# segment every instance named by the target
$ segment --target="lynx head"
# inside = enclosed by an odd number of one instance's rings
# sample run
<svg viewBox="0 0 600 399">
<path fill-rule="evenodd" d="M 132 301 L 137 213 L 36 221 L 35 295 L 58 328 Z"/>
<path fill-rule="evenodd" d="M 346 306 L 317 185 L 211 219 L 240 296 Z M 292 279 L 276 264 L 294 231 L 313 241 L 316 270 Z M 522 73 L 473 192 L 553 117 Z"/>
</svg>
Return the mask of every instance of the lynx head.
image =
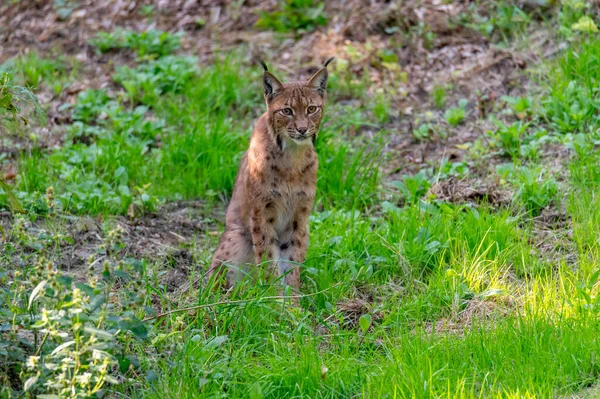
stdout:
<svg viewBox="0 0 600 399">
<path fill-rule="evenodd" d="M 263 77 L 264 94 L 269 118 L 269 123 L 275 135 L 285 140 L 290 140 L 297 144 L 304 144 L 313 143 L 318 132 L 323 114 L 324 109 L 328 76 L 327 66 L 333 59 L 333 57 L 325 62 L 324 66 L 315 73 L 308 81 L 283 83 L 269 72 L 265 63 L 259 60 L 265 70 Z"/>
</svg>

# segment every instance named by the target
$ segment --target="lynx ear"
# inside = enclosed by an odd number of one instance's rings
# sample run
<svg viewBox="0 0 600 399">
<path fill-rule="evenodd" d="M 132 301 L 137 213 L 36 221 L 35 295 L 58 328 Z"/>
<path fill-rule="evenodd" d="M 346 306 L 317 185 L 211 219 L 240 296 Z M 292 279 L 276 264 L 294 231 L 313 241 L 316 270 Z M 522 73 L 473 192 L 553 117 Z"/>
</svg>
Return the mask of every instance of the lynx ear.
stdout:
<svg viewBox="0 0 600 399">
<path fill-rule="evenodd" d="M 324 67 L 315 73 L 310 79 L 307 84 L 310 87 L 322 96 L 324 96 L 327 87 L 328 77 L 328 70 Z"/>
<path fill-rule="evenodd" d="M 265 71 L 263 75 L 263 84 L 265 96 L 271 99 L 276 95 L 283 90 L 283 84 L 273 75 L 269 71 Z"/>
<path fill-rule="evenodd" d="M 283 89 L 283 84 L 273 75 L 269 72 L 266 63 L 262 59 L 258 57 L 254 57 L 256 61 L 260 63 L 264 70 L 263 79 L 263 84 L 265 96 L 270 100 Z"/>
<path fill-rule="evenodd" d="M 328 79 L 328 75 L 327 66 L 334 60 L 334 56 L 326 60 L 322 68 L 314 74 L 308 82 L 308 86 L 311 87 L 323 97 L 326 91 Z"/>
</svg>

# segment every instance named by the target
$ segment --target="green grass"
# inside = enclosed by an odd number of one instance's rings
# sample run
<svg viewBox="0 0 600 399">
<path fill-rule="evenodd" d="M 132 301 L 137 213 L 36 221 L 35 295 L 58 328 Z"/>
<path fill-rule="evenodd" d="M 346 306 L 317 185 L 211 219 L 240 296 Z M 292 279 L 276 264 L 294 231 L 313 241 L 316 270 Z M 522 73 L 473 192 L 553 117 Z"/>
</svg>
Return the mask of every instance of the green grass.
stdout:
<svg viewBox="0 0 600 399">
<path fill-rule="evenodd" d="M 0 73 L 6 72 L 12 77 L 13 84 L 25 86 L 37 93 L 42 87 L 46 87 L 52 90 L 53 94 L 57 95 L 61 93 L 69 82 L 77 78 L 81 66 L 79 62 L 72 58 L 63 56 L 49 57 L 41 57 L 37 52 L 33 51 L 20 57 L 12 59 L 0 66 Z"/>
<path fill-rule="evenodd" d="M 568 321 L 557 327 L 553 322 L 510 319 L 499 323 L 491 329 L 475 326 L 463 336 L 448 334 L 435 335 L 418 328 L 412 331 L 375 332 L 363 341 L 357 333 L 330 334 L 324 338 L 288 329 L 275 333 L 273 337 L 263 336 L 255 325 L 253 329 L 233 328 L 220 346 L 202 340 L 181 345 L 171 367 L 159 370 L 167 376 L 142 396 L 150 398 L 165 396 L 177 390 L 179 397 L 194 397 L 201 391 L 202 395 L 211 396 L 224 391 L 231 397 L 257 397 L 274 398 L 303 397 L 318 398 L 341 397 L 475 398 L 482 397 L 550 397 L 558 386 L 565 391 L 592 382 L 599 369 L 589 354 L 599 349 L 595 335 L 598 324 Z M 240 312 L 239 317 L 256 319 L 259 310 L 266 314 L 267 309 L 256 308 Z M 273 319 L 277 313 L 271 309 L 272 316 L 261 319 Z M 263 340 L 273 341 L 267 346 L 261 345 Z M 545 343 L 538 340 L 543 335 Z"/>
<path fill-rule="evenodd" d="M 116 216 L 156 211 L 162 202 L 184 199 L 201 200 L 207 214 L 227 201 L 255 119 L 264 111 L 259 69 L 243 62 L 239 54 L 219 55 L 214 63 L 198 65 L 194 58 L 173 54 L 180 42 L 172 35 L 148 32 L 116 44 L 118 34 L 101 34 L 93 42 L 102 51 L 124 48 L 139 52 L 135 65 L 114 67 L 115 90 L 85 90 L 65 109 L 71 116 L 63 145 L 49 150 L 31 145 L 17 157 L 18 175 L 11 187 L 28 213 L 0 232 L 7 243 L 0 254 L 0 312 L 0 327 L 15 325 L 27 332 L 37 321 L 37 295 L 56 313 L 75 304 L 70 281 L 54 270 L 73 234 L 63 223 L 77 215 L 103 215 L 102 243 L 89 249 L 103 266 L 89 272 L 94 281 L 113 281 L 117 295 L 146 292 L 135 301 L 169 313 L 157 318 L 151 308 L 107 306 L 114 319 L 95 321 L 94 328 L 105 328 L 103 347 L 115 357 L 123 383 L 107 387 L 125 396 L 140 398 L 176 397 L 325 398 L 349 397 L 442 398 L 549 398 L 572 394 L 595 383 L 599 379 L 600 243 L 600 157 L 598 153 L 597 83 L 600 78 L 600 56 L 598 38 L 572 36 L 569 48 L 546 66 L 550 72 L 540 80 L 541 90 L 528 97 L 504 97 L 491 121 L 497 126 L 478 141 L 487 168 L 479 168 L 469 159 L 458 162 L 445 159 L 392 182 L 386 182 L 387 161 L 400 155 L 393 152 L 383 155 L 391 135 L 380 127 L 388 123 L 393 102 L 381 94 L 370 96 L 368 74 L 355 77 L 342 61 L 332 74 L 328 114 L 316 142 L 319 164 L 317 205 L 310 219 L 311 243 L 303 271 L 301 307 L 295 307 L 279 298 L 280 291 L 260 274 L 226 294 L 198 283 L 211 256 L 221 225 L 209 225 L 207 233 L 188 240 L 195 257 L 185 269 L 191 287 L 175 295 L 168 292 L 162 276 L 180 265 L 168 254 L 137 263 L 120 240 Z M 450 178 L 473 182 L 471 174 L 511 193 L 506 202 L 449 203 L 427 194 L 433 185 Z M 45 84 L 70 77 L 70 69 L 44 58 L 17 58 L 7 65 L 30 65 L 11 72 L 15 78 Z M 533 20 L 508 2 L 493 2 L 497 14 L 488 33 L 505 41 L 524 31 Z M 435 142 L 433 126 L 467 124 L 467 101 L 462 101 L 406 133 Z M 106 298 L 81 298 L 83 315 L 60 320 L 75 332 L 97 308 L 90 302 Z M 438 111 L 445 107 L 453 87 L 435 87 L 431 97 Z M 570 149 L 572 158 L 557 166 L 545 143 Z M 147 317 L 148 337 L 138 324 L 110 325 L 123 315 L 129 321 Z M 47 275 L 52 289 L 33 294 L 40 275 Z M 0 356 L 14 344 L 0 328 Z M 49 360 L 62 338 L 52 336 L 47 347 Z M 11 196 L 0 190 L 0 207 L 10 208 Z M 146 277 L 135 280 L 122 271 L 130 268 Z M 54 287 L 65 293 L 52 309 Z M 0 384 L 7 387 L 12 382 L 0 372 Z M 286 30 L 310 29 L 305 26 L 284 26 Z M 31 225 L 36 219 L 47 221 L 47 226 Z M 286 2 L 314 7 L 316 2 Z M 363 130 L 378 132 L 368 139 Z"/>
<path fill-rule="evenodd" d="M 307 291 L 314 293 L 303 300 L 304 310 L 292 309 L 264 298 L 273 293 L 268 287 L 252 285 L 231 299 L 245 298 L 248 302 L 240 305 L 220 304 L 187 317 L 184 331 L 177 331 L 182 319 L 175 317 L 162 326 L 178 337 L 174 357 L 149 362 L 147 366 L 164 377 L 140 396 L 154 398 L 177 390 L 179 397 L 210 396 L 225 392 L 232 397 L 385 397 L 389 396 L 426 398 L 449 397 L 546 397 L 579 389 L 594 381 L 600 366 L 593 354 L 598 351 L 596 310 L 584 305 L 597 289 L 597 281 L 591 281 L 585 272 L 572 273 L 567 267 L 518 283 L 510 278 L 510 270 L 530 249 L 516 221 L 506 213 L 481 212 L 465 214 L 450 212 L 431 219 L 415 206 L 404 216 L 393 210 L 392 215 L 373 223 L 356 212 L 328 212 L 312 217 L 313 240 L 305 275 Z M 371 312 L 376 321 L 366 334 L 344 312 L 343 302 L 359 294 L 373 297 L 372 304 L 361 312 Z M 425 241 L 420 248 L 402 249 L 425 229 L 430 229 L 431 240 L 445 240 L 444 249 L 432 254 Z M 462 313 L 470 306 L 489 306 L 489 320 L 475 318 L 471 324 L 461 324 Z M 419 276 L 408 275 L 401 265 L 415 265 L 422 261 L 423 273 Z M 444 320 L 458 323 L 458 330 L 443 329 Z M 201 292 L 197 303 L 210 303 L 207 292 Z M 437 323 L 442 327 L 439 333 L 430 332 Z"/>
<path fill-rule="evenodd" d="M 122 84 L 127 94 L 124 99 L 112 98 L 104 90 L 88 90 L 80 93 L 71 109 L 73 124 L 69 126 L 66 144 L 52 152 L 30 151 L 21 155 L 19 163 L 18 195 L 26 205 L 52 185 L 61 210 L 78 213 L 126 213 L 132 203 L 141 211 L 154 210 L 157 203 L 166 200 L 201 198 L 216 200 L 230 195 L 241 155 L 245 151 L 252 128 L 249 119 L 257 116 L 263 108 L 257 72 L 249 70 L 232 56 L 212 66 L 199 69 L 190 58 L 168 56 L 145 62 L 136 68 L 118 67 L 114 79 Z M 331 206 L 366 206 L 376 202 L 380 176 L 378 168 L 382 160 L 380 153 L 381 144 L 354 145 L 343 136 L 344 131 L 357 125 L 350 120 L 322 130 L 316 145 L 321 156 L 319 179 L 319 203 Z M 8 197 L 0 195 L 0 203 L 8 203 Z"/>
<path fill-rule="evenodd" d="M 444 115 L 446 120 L 451 126 L 455 127 L 464 122 L 466 115 L 466 110 L 467 100 L 463 98 L 458 105 L 460 106 L 447 109 Z"/>
<path fill-rule="evenodd" d="M 90 44 L 96 48 L 100 53 L 106 53 L 113 50 L 126 49 L 135 50 L 139 58 L 148 58 L 165 56 L 171 54 L 180 47 L 180 42 L 181 34 L 169 34 L 171 33 L 155 30 L 151 30 L 143 32 L 137 32 L 126 30 L 117 30 L 113 32 L 98 32 L 95 37 L 90 40 Z"/>
<path fill-rule="evenodd" d="M 327 25 L 328 20 L 324 8 L 324 2 L 312 0 L 281 0 L 278 9 L 270 12 L 263 11 L 259 13 L 260 17 L 256 23 L 257 28 L 272 30 L 276 32 L 289 32 L 302 33 L 314 30 L 319 27 Z"/>
<path fill-rule="evenodd" d="M 598 124 L 596 114 L 598 97 L 597 89 L 600 78 L 600 53 L 599 46 L 600 40 L 594 37 L 585 38 L 581 37 L 577 46 L 570 47 L 558 61 L 548 69 L 548 86 L 549 96 L 543 100 L 544 116 L 552 127 L 561 133 L 586 133 L 597 130 Z"/>
</svg>

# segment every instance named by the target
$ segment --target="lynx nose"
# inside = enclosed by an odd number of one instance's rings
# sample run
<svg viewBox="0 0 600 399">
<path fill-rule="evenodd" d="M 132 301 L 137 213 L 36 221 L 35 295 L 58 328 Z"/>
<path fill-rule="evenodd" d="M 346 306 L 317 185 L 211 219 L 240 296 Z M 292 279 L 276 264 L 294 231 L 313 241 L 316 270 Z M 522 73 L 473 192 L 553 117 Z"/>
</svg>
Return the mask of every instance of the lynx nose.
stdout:
<svg viewBox="0 0 600 399">
<path fill-rule="evenodd" d="M 301 128 L 297 128 L 298 133 L 302 135 L 306 134 L 307 130 L 307 128 L 303 127 Z"/>
</svg>

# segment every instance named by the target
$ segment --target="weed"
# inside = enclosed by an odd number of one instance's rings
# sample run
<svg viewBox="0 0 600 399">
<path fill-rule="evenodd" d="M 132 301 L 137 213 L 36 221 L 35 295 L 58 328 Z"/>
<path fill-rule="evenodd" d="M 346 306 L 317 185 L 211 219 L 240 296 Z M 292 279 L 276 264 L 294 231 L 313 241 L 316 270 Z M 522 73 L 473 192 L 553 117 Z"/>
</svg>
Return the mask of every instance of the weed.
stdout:
<svg viewBox="0 0 600 399">
<path fill-rule="evenodd" d="M 27 378 L 23 385 L 23 391 L 33 394 L 41 393 L 72 397 L 87 397 L 108 389 L 107 384 L 117 384 L 118 380 L 112 376 L 114 364 L 118 366 L 128 353 L 131 337 L 146 338 L 148 329 L 137 317 L 145 302 L 145 288 L 143 282 L 145 263 L 136 260 L 122 257 L 119 253 L 123 246 L 120 237 L 122 231 L 118 228 L 109 233 L 103 245 L 99 247 L 99 261 L 104 258 L 103 267 L 96 272 L 93 265 L 99 262 L 91 260 L 87 282 L 77 282 L 70 276 L 60 273 L 52 262 L 45 259 L 44 255 L 53 245 L 42 244 L 38 250 L 38 254 L 27 267 L 13 270 L 4 276 L 5 284 L 0 291 L 0 302 L 6 305 L 0 313 L 0 325 L 5 326 L 0 334 L 0 356 L 4 357 L 3 366 L 9 368 L 4 372 L 18 373 L 20 361 L 26 364 L 20 373 Z M 23 229 L 21 219 L 16 222 L 14 233 L 18 234 L 16 243 L 39 243 Z M 128 287 L 128 290 L 115 291 L 115 286 Z M 60 236 L 51 237 L 56 240 L 63 240 Z"/>
<path fill-rule="evenodd" d="M 431 50 L 435 43 L 436 35 L 426 23 L 420 20 L 415 26 L 411 26 L 410 33 L 411 36 L 416 37 L 422 42 L 425 49 Z"/>
<path fill-rule="evenodd" d="M 513 2 L 500 1 L 491 2 L 491 8 L 487 15 L 483 15 L 476 11 L 471 9 L 469 13 L 463 14 L 460 23 L 465 25 L 492 39 L 507 42 L 516 36 L 525 32 L 532 19 L 530 15 Z"/>
<path fill-rule="evenodd" d="M 503 96 L 502 99 L 504 101 L 509 105 L 513 114 L 520 120 L 525 120 L 530 119 L 533 113 L 533 99 L 530 97 L 517 97 Z"/>
<path fill-rule="evenodd" d="M 11 76 L 8 74 L 2 74 L 0 77 L 0 131 L 5 129 L 9 131 L 14 130 L 21 132 L 21 125 L 27 126 L 30 122 L 22 108 L 24 106 L 32 106 L 37 116 L 42 117 L 44 115 L 37 98 L 31 91 L 23 87 L 14 85 L 10 80 Z"/>
<path fill-rule="evenodd" d="M 198 71 L 193 58 L 185 57 L 166 56 L 149 62 L 136 68 L 122 67 L 117 69 L 114 79 L 124 87 L 133 102 L 150 103 L 155 103 L 159 97 L 165 93 L 171 92 L 176 93 L 181 92 L 185 86 L 189 84 Z"/>
<path fill-rule="evenodd" d="M 80 66 L 78 61 L 64 56 L 41 57 L 37 52 L 33 51 L 13 59 L 9 60 L 4 65 L 0 66 L 0 70 L 8 71 L 14 84 L 24 86 L 35 92 L 39 91 L 43 86 L 51 89 L 55 95 L 59 95 L 66 86 L 69 80 L 77 76 Z"/>
<path fill-rule="evenodd" d="M 117 104 L 113 101 L 111 102 L 106 90 L 100 90 L 88 89 L 78 94 L 76 103 L 72 113 L 72 117 L 75 121 L 87 123 L 90 123 L 96 120 L 101 113 L 105 111 L 106 108 L 115 106 Z M 61 110 L 67 109 L 70 105 L 64 105 Z"/>
<path fill-rule="evenodd" d="M 491 137 L 493 145 L 498 147 L 503 151 L 503 155 L 514 158 L 520 157 L 521 153 L 522 139 L 529 125 L 520 121 L 507 125 L 500 121 L 496 121 L 498 128 L 495 133 L 490 131 L 486 134 Z"/>
<path fill-rule="evenodd" d="M 455 127 L 464 122 L 466 115 L 466 107 L 468 103 L 466 99 L 462 99 L 459 103 L 459 106 L 446 110 L 445 115 L 446 120 L 451 126 Z"/>
<path fill-rule="evenodd" d="M 470 169 L 468 163 L 464 162 L 452 162 L 442 159 L 439 169 L 435 172 L 432 170 L 431 174 L 440 180 L 446 179 L 451 177 L 455 177 L 460 179 L 464 177 L 469 173 Z"/>
<path fill-rule="evenodd" d="M 53 0 L 53 9 L 56 10 L 58 16 L 60 20 L 67 20 L 71 15 L 73 11 L 77 6 L 77 2 L 73 0 Z"/>
<path fill-rule="evenodd" d="M 418 140 L 421 141 L 429 139 L 431 134 L 433 130 L 432 125 L 429 123 L 422 123 L 424 124 L 420 124 L 417 128 L 412 130 L 413 137 Z"/>
<path fill-rule="evenodd" d="M 598 48 L 599 40 L 594 37 L 587 40 L 581 40 L 576 50 L 572 48 L 568 49 L 551 68 L 548 72 L 549 76 L 547 86 L 549 94 L 542 100 L 543 110 L 543 115 L 553 128 L 562 133 L 585 133 L 588 129 L 595 130 L 599 125 L 595 116 L 597 107 L 597 100 L 596 96 L 597 88 L 595 83 L 600 77 L 600 70 L 596 61 L 600 55 Z"/>
<path fill-rule="evenodd" d="M 407 175 L 403 176 L 402 180 L 390 183 L 391 186 L 397 188 L 408 204 L 416 204 L 427 192 L 431 184 L 423 171 L 413 176 Z"/>
<path fill-rule="evenodd" d="M 590 7 L 590 3 L 580 0 L 568 0 L 561 2 L 561 9 L 558 14 L 558 19 L 560 32 L 565 36 L 570 37 L 573 35 L 573 31 L 594 32 L 595 23 L 586 15 Z"/>
<path fill-rule="evenodd" d="M 373 112 L 377 121 L 382 124 L 388 121 L 389 117 L 390 117 L 391 103 L 390 99 L 383 94 L 380 94 L 376 97 L 373 108 Z"/>
<path fill-rule="evenodd" d="M 112 50 L 121 49 L 130 49 L 135 51 L 138 58 L 153 57 L 163 57 L 171 54 L 180 47 L 181 34 L 173 34 L 166 32 L 155 30 L 151 30 L 143 32 L 136 32 L 124 30 L 117 30 L 113 32 L 101 32 L 97 33 L 96 37 L 90 40 L 90 44 L 98 49 L 100 52 L 105 53 Z"/>
<path fill-rule="evenodd" d="M 320 26 L 325 26 L 327 23 L 327 18 L 324 9 L 324 3 L 311 0 L 283 0 L 280 5 L 280 10 L 272 12 L 261 12 L 258 20 L 256 26 L 263 29 L 273 30 L 277 32 L 294 32 L 299 33 L 308 32 L 314 30 Z"/>
<path fill-rule="evenodd" d="M 444 108 L 446 103 L 446 88 L 442 86 L 436 85 L 433 89 L 431 94 L 434 102 L 435 107 L 440 110 Z"/>
<path fill-rule="evenodd" d="M 360 208 L 372 204 L 377 201 L 381 176 L 379 169 L 383 160 L 380 154 L 380 150 L 383 145 L 382 141 L 368 147 L 363 144 L 359 146 L 354 146 L 341 140 L 333 134 L 332 130 L 324 128 L 319 134 L 316 148 L 319 155 L 319 172 L 317 184 L 318 201 L 327 205 L 347 207 L 351 209 L 356 207 Z"/>
<path fill-rule="evenodd" d="M 542 169 L 538 168 L 519 167 L 515 172 L 515 179 L 518 187 L 516 195 L 517 200 L 524 206 L 527 211 L 531 212 L 533 216 L 539 215 L 543 209 L 552 203 L 557 200 L 558 185 L 556 181 L 552 176 L 548 178 Z"/>
<path fill-rule="evenodd" d="M 570 170 L 571 180 L 574 188 L 573 192 L 569 195 L 567 206 L 568 213 L 571 215 L 573 223 L 573 235 L 580 254 L 582 254 L 581 260 L 586 263 L 591 260 L 593 264 L 600 253 L 600 244 L 598 241 L 598 223 L 600 216 L 597 191 L 600 186 L 599 159 L 597 154 L 590 155 L 590 152 L 585 152 L 571 163 Z M 590 265 L 593 269 L 597 268 L 593 265 Z"/>
<path fill-rule="evenodd" d="M 336 60 L 336 72 L 330 78 L 328 85 L 328 90 L 331 94 L 331 99 L 334 103 L 340 100 L 354 99 L 355 98 L 360 99 L 364 98 L 369 86 L 369 74 L 367 70 L 364 71 L 361 77 L 355 76 L 348 68 L 348 63 L 343 60 Z"/>
</svg>

